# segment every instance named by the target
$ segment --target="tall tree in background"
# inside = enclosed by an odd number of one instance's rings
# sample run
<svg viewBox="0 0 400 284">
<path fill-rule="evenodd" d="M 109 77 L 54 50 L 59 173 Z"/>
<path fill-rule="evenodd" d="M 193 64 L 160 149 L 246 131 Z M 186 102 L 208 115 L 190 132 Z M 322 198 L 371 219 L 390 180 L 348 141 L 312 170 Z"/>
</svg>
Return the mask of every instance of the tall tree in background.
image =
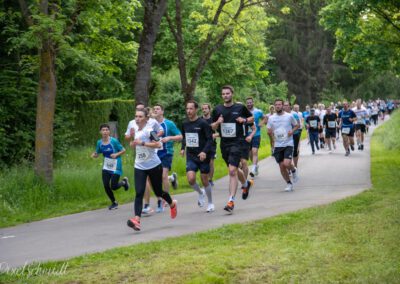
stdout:
<svg viewBox="0 0 400 284">
<path fill-rule="evenodd" d="M 271 47 L 272 56 L 276 58 L 276 69 L 275 71 L 278 81 L 287 81 L 289 90 L 289 95 L 295 95 L 298 103 L 303 105 L 318 101 L 320 92 L 328 85 L 334 65 L 332 58 L 334 43 L 333 37 L 320 26 L 318 12 L 324 5 L 324 1 L 273 1 L 271 5 L 267 7 L 267 14 L 272 15 L 277 19 L 277 24 L 267 32 L 267 46 Z"/>
<path fill-rule="evenodd" d="M 167 0 L 148 0 L 144 2 L 144 13 L 143 26 L 137 60 L 136 76 L 134 86 L 134 93 L 136 102 L 140 102 L 147 105 L 149 100 L 149 91 L 151 79 L 151 72 L 153 52 L 155 43 L 157 38 L 157 34 L 160 26 L 161 20 L 167 8 Z"/>
<path fill-rule="evenodd" d="M 255 25 L 257 16 L 259 16 L 262 11 L 261 5 L 266 4 L 268 1 L 237 0 L 233 1 L 222 0 L 218 1 L 208 1 L 198 2 L 198 10 L 189 11 L 189 17 L 192 22 L 185 32 L 183 13 L 183 4 L 181 0 L 175 0 L 175 15 L 166 14 L 169 28 L 175 39 L 177 50 L 177 55 L 181 84 L 181 88 L 185 101 L 192 100 L 198 83 L 204 71 L 212 56 L 221 48 L 228 37 L 235 36 L 234 33 L 240 31 L 245 33 L 250 25 Z M 192 33 L 192 37 L 188 41 L 188 33 Z M 264 22 L 257 22 L 262 27 Z M 190 5 L 186 1 L 184 5 Z M 239 40 L 238 32 L 236 35 Z M 265 17 L 265 13 L 261 14 Z M 197 38 L 193 37 L 194 34 Z"/>
</svg>

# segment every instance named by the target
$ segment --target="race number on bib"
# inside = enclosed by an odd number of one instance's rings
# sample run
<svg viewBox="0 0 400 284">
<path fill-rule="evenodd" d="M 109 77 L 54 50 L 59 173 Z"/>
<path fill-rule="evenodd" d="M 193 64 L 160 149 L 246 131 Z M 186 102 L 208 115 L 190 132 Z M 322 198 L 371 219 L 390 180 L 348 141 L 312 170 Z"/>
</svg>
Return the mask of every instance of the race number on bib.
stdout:
<svg viewBox="0 0 400 284">
<path fill-rule="evenodd" d="M 222 123 L 221 126 L 221 133 L 222 137 L 227 138 L 237 137 L 236 136 L 236 123 Z"/>
<path fill-rule="evenodd" d="M 285 141 L 287 139 L 288 135 L 286 129 L 282 128 L 279 128 L 274 131 L 274 133 L 275 139 L 280 142 Z"/>
<path fill-rule="evenodd" d="M 189 147 L 199 147 L 199 138 L 198 133 L 187 133 L 185 134 L 186 142 L 186 146 Z"/>
<path fill-rule="evenodd" d="M 310 120 L 309 123 L 310 123 L 310 127 L 315 128 L 317 128 L 317 120 Z"/>
<path fill-rule="evenodd" d="M 104 170 L 111 171 L 116 171 L 117 167 L 117 159 L 114 159 L 105 157 L 104 159 L 103 168 Z"/>
<path fill-rule="evenodd" d="M 146 161 L 149 158 L 150 154 L 148 148 L 143 146 L 137 146 L 136 149 L 136 159 L 140 162 Z"/>
<path fill-rule="evenodd" d="M 335 128 L 336 126 L 336 122 L 334 121 L 328 121 L 328 128 Z"/>
<path fill-rule="evenodd" d="M 342 134 L 349 134 L 351 129 L 349 128 L 351 127 L 344 127 L 346 128 L 342 128 Z"/>
</svg>

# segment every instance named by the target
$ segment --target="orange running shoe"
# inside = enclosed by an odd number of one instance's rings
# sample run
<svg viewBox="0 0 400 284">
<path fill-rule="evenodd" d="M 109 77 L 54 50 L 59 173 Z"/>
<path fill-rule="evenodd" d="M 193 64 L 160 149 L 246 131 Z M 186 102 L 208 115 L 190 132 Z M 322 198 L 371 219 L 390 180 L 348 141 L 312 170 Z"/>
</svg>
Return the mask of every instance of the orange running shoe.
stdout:
<svg viewBox="0 0 400 284">
<path fill-rule="evenodd" d="M 234 208 L 234 203 L 233 201 L 229 201 L 225 207 L 224 206 L 224 210 L 230 213 L 232 213 Z"/>
<path fill-rule="evenodd" d="M 141 229 L 140 221 L 135 218 L 132 218 L 127 221 L 127 225 L 132 228 L 132 229 L 136 231 L 140 231 Z"/>
<path fill-rule="evenodd" d="M 175 207 L 170 207 L 170 215 L 172 219 L 175 219 L 177 215 L 177 200 L 173 200 L 174 206 Z"/>
</svg>

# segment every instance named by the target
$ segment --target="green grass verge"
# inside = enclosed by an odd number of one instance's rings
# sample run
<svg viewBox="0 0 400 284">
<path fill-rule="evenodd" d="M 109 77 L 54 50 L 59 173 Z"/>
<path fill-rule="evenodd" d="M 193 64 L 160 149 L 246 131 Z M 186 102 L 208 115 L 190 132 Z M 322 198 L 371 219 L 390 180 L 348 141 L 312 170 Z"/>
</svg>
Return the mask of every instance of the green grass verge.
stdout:
<svg viewBox="0 0 400 284">
<path fill-rule="evenodd" d="M 8 274 L 0 275 L 0 282 L 52 283 L 164 283 L 168 282 L 179 283 L 400 283 L 400 249 L 398 240 L 400 231 L 400 193 L 399 188 L 400 148 L 383 143 L 390 135 L 394 142 L 400 140 L 400 113 L 396 113 L 390 121 L 375 131 L 372 141 L 372 163 L 371 170 L 373 187 L 357 196 L 345 199 L 326 206 L 321 206 L 242 225 L 230 225 L 217 229 L 182 237 L 121 248 L 75 258 L 68 261 L 65 275 L 53 276 L 29 276 L 26 271 L 19 276 Z M 64 262 L 50 262 L 43 265 L 42 269 L 60 269 Z"/>
</svg>

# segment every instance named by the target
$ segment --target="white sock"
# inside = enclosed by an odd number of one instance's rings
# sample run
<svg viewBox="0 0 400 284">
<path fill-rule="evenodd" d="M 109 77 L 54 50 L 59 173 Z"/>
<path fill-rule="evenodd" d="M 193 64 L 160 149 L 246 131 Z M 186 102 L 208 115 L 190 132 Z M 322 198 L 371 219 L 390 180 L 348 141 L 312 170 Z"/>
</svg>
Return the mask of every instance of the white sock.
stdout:
<svg viewBox="0 0 400 284">
<path fill-rule="evenodd" d="M 200 186 L 196 183 L 190 187 L 194 188 L 192 189 L 195 191 L 200 194 L 202 194 L 203 193 L 200 188 Z"/>
<path fill-rule="evenodd" d="M 208 202 L 208 204 L 214 203 L 212 201 L 212 188 L 210 184 L 206 187 L 205 186 L 205 191 L 207 196 Z"/>
</svg>

